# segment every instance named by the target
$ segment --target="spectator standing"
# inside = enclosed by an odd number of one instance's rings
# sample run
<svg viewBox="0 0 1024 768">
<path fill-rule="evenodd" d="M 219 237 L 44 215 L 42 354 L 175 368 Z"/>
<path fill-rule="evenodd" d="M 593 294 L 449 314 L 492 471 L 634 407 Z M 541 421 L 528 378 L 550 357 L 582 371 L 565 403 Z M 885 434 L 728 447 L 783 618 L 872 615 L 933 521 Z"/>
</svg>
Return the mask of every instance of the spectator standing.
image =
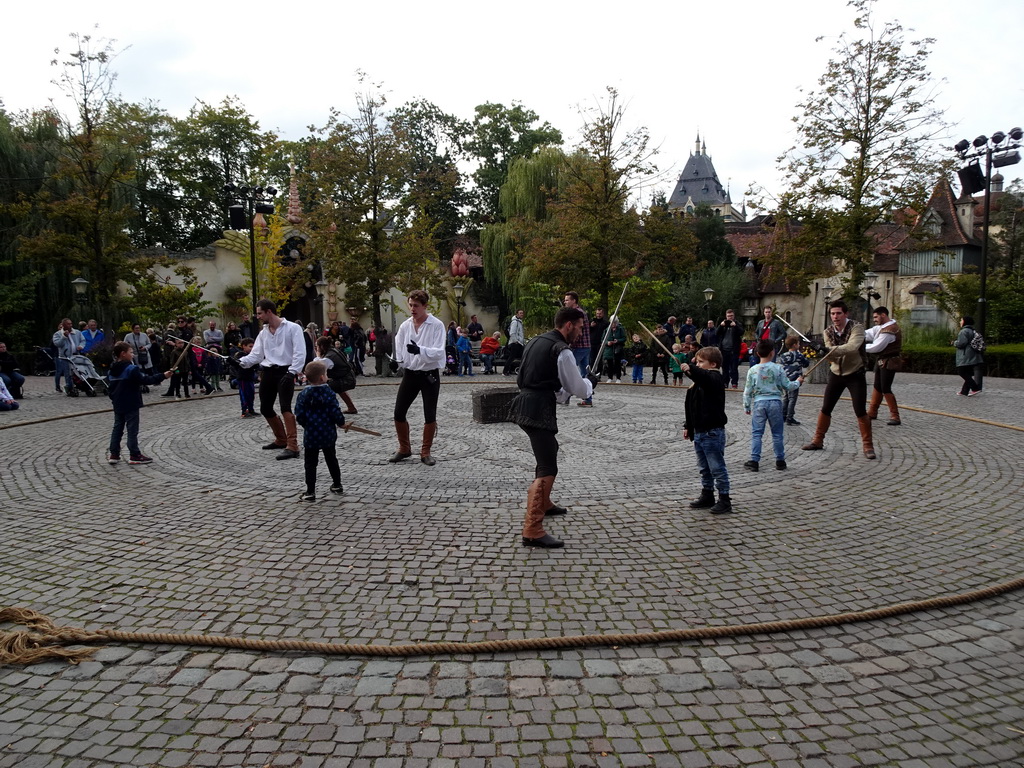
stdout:
<svg viewBox="0 0 1024 768">
<path fill-rule="evenodd" d="M 608 327 L 607 340 L 604 345 L 603 352 L 603 361 L 609 381 L 616 384 L 621 382 L 622 365 L 621 363 L 624 351 L 626 339 L 626 333 L 619 323 L 617 317 L 613 316 Z"/>
<path fill-rule="evenodd" d="M 228 364 L 233 368 L 237 383 L 241 409 L 241 418 L 255 418 L 256 414 L 254 409 L 255 397 L 255 384 L 257 367 L 243 368 L 238 362 L 241 358 L 251 353 L 254 343 L 252 338 L 247 337 L 239 340 L 237 351 L 232 354 L 232 362 Z"/>
<path fill-rule="evenodd" d="M 685 322 L 679 327 L 678 336 L 680 342 L 685 343 L 686 337 L 691 335 L 695 340 L 697 337 L 698 329 L 694 323 L 693 318 L 687 315 Z"/>
<path fill-rule="evenodd" d="M 350 325 L 350 332 L 349 339 L 351 351 L 349 355 L 349 360 L 356 375 L 364 376 L 363 363 L 366 353 L 366 335 L 361 325 L 357 320 L 353 319 Z"/>
<path fill-rule="evenodd" d="M 643 370 L 646 360 L 648 349 L 638 334 L 633 334 L 632 341 L 633 342 L 628 354 L 628 358 L 632 367 L 632 384 L 643 384 Z"/>
<path fill-rule="evenodd" d="M 670 349 L 677 341 L 681 341 L 683 337 L 679 334 L 680 332 L 676 325 L 677 321 L 677 316 L 669 316 L 666 322 L 661 326 L 665 329 L 666 335 L 664 342 Z"/>
<path fill-rule="evenodd" d="M 476 314 L 470 315 L 470 322 L 467 327 L 468 336 L 474 349 L 478 349 L 484 337 L 484 329 Z"/>
<path fill-rule="evenodd" d="M 104 339 L 104 332 L 98 328 L 98 322 L 94 319 L 90 319 L 87 323 L 86 327 L 82 332 L 85 343 L 81 353 L 86 354 L 94 350 L 97 345 L 101 344 Z"/>
<path fill-rule="evenodd" d="M 508 328 L 508 341 L 505 351 L 505 364 L 503 375 L 509 376 L 516 370 L 518 362 L 521 360 L 526 341 L 523 320 L 526 312 L 522 309 L 518 309 L 510 320 Z"/>
<path fill-rule="evenodd" d="M 736 318 L 734 309 L 727 309 L 723 320 L 719 325 L 717 331 L 718 346 L 723 356 L 723 376 L 726 381 L 726 385 L 734 389 L 738 389 L 738 369 L 743 341 L 744 327 Z"/>
<path fill-rule="evenodd" d="M 755 341 L 768 340 L 772 342 L 775 346 L 776 352 L 780 350 L 783 343 L 787 335 L 787 331 L 783 324 L 778 318 L 774 316 L 774 310 L 770 305 L 763 308 L 763 319 L 758 322 L 755 332 Z"/>
<path fill-rule="evenodd" d="M 139 413 L 142 406 L 142 387 L 148 384 L 157 384 L 171 375 L 170 371 L 145 375 L 141 369 L 133 363 L 133 348 L 124 341 L 113 344 L 114 361 L 108 375 L 109 388 L 108 393 L 111 399 L 114 413 L 114 421 L 109 444 L 108 463 L 113 464 L 120 462 L 120 447 L 123 434 L 127 429 L 127 441 L 129 452 L 129 465 L 149 464 L 153 461 L 141 452 L 138 441 Z"/>
<path fill-rule="evenodd" d="M 664 326 L 658 326 L 655 330 L 655 337 L 661 344 L 655 343 L 651 348 L 652 368 L 651 385 L 656 384 L 657 374 L 661 371 L 664 384 L 668 385 L 668 371 L 669 363 L 668 354 L 665 350 L 669 348 L 667 341 L 667 333 Z"/>
<path fill-rule="evenodd" d="M 458 372 L 459 376 L 466 375 L 474 377 L 472 359 L 472 342 L 470 341 L 467 329 L 460 329 L 459 336 L 456 343 L 456 347 L 459 355 Z"/>
<path fill-rule="evenodd" d="M 777 358 L 777 362 L 782 365 L 788 378 L 793 381 L 800 377 L 803 369 L 809 367 L 809 360 L 799 351 L 800 339 L 796 336 L 788 336 L 785 345 L 785 349 Z M 783 412 L 785 424 L 795 426 L 801 423 L 795 419 L 795 409 L 799 394 L 799 389 L 787 389 L 783 396 Z"/>
<path fill-rule="evenodd" d="M 962 316 L 960 322 L 961 328 L 956 339 L 952 342 L 956 349 L 956 361 L 957 371 L 963 380 L 963 384 L 958 394 L 962 396 L 976 396 L 982 393 L 982 385 L 980 381 L 980 370 L 984 363 L 983 353 L 973 347 L 971 342 L 977 334 L 973 326 L 974 319 L 970 316 Z"/>
<path fill-rule="evenodd" d="M 243 337 L 236 324 L 231 320 L 227 325 L 224 334 L 224 343 L 227 354 L 231 355 L 238 348 Z"/>
<path fill-rule="evenodd" d="M 219 349 L 223 349 L 225 344 L 225 335 L 223 331 L 217 328 L 217 324 L 215 320 L 210 320 L 208 324 L 208 328 L 203 331 L 203 337 L 206 347 L 211 347 L 215 345 Z"/>
<path fill-rule="evenodd" d="M 61 392 L 60 380 L 62 376 L 65 381 L 65 392 L 70 394 L 74 387 L 70 357 L 80 352 L 84 348 L 85 342 L 82 332 L 74 328 L 72 322 L 69 318 L 64 318 L 52 338 L 52 342 L 57 351 L 55 379 L 56 391 Z"/>
<path fill-rule="evenodd" d="M 135 363 L 145 371 L 153 371 L 153 366 L 150 357 L 150 348 L 152 344 L 147 334 L 143 333 L 140 324 L 136 323 L 132 325 L 132 331 L 124 337 L 123 341 L 131 346 Z M 144 392 L 148 390 L 144 385 Z"/>
<path fill-rule="evenodd" d="M 703 347 L 718 347 L 718 339 L 716 329 L 713 320 L 708 320 L 706 328 L 700 333 L 700 345 Z"/>
</svg>

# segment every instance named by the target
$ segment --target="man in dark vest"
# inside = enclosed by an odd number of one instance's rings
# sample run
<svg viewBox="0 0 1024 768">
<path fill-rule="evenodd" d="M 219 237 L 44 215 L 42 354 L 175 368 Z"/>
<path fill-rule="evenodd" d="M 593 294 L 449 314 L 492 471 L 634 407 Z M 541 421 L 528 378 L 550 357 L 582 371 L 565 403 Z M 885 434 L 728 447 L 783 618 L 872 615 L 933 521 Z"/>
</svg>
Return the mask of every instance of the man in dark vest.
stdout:
<svg viewBox="0 0 1024 768">
<path fill-rule="evenodd" d="M 550 496 L 557 472 L 558 441 L 555 436 L 557 432 L 556 403 L 567 403 L 572 395 L 585 399 L 591 397 L 597 377 L 589 371 L 583 378 L 569 345 L 582 334 L 585 315 L 578 307 L 563 307 L 555 314 L 554 329 L 531 339 L 524 351 L 517 380 L 520 391 L 511 406 L 511 420 L 519 425 L 529 437 L 536 462 L 535 479 L 528 489 L 522 540 L 524 546 L 551 548 L 563 547 L 564 542 L 544 532 L 543 521 L 546 516 L 565 515 L 567 510 L 552 503 Z"/>
</svg>

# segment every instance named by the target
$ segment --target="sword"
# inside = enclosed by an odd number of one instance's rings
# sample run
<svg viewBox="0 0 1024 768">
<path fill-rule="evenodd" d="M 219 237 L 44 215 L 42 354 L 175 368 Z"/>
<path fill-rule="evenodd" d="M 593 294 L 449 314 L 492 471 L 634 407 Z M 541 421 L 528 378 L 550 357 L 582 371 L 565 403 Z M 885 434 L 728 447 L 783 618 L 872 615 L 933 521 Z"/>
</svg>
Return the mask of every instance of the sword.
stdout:
<svg viewBox="0 0 1024 768">
<path fill-rule="evenodd" d="M 656 336 L 656 335 L 641 322 L 638 321 L 638 323 L 643 330 L 647 332 L 658 345 L 662 347 L 669 356 L 675 356 Z"/>
<path fill-rule="evenodd" d="M 208 353 L 219 357 L 223 359 L 228 359 L 228 356 L 214 351 L 196 344 L 190 341 L 176 337 L 167 333 L 166 337 L 177 341 L 181 341 L 186 344 L 202 350 Z"/>
<path fill-rule="evenodd" d="M 352 431 L 377 436 L 382 436 L 382 433 L 377 432 L 366 428 L 360 427 L 350 422 L 346 421 L 345 425 L 342 427 L 345 432 Z"/>
<path fill-rule="evenodd" d="M 791 324 L 784 319 L 783 317 L 776 315 L 777 318 L 790 328 L 803 340 L 808 343 L 812 343 L 810 339 L 805 336 Z"/>
<path fill-rule="evenodd" d="M 591 373 L 595 373 L 603 359 L 604 350 L 611 331 L 611 318 L 609 318 L 609 325 L 605 332 L 602 342 L 598 359 L 594 361 L 590 369 Z M 621 294 L 612 317 L 618 318 L 619 310 L 629 283 L 628 278 L 625 283 Z M 621 321 L 618 323 L 621 325 Z"/>
<path fill-rule="evenodd" d="M 830 348 L 823 357 L 816 363 L 808 369 L 805 373 L 801 374 L 805 379 L 807 377 L 830 356 L 834 350 Z"/>
</svg>

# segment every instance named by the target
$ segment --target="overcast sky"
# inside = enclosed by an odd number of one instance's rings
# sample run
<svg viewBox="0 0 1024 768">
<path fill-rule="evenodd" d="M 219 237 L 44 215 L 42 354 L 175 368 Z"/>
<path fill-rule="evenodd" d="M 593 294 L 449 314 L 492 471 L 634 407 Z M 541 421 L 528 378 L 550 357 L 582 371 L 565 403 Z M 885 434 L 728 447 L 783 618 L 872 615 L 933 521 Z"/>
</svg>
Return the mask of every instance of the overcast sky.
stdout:
<svg viewBox="0 0 1024 768">
<path fill-rule="evenodd" d="M 117 40 L 118 91 L 130 102 L 152 98 L 173 115 L 184 116 L 197 99 L 215 103 L 236 94 L 261 126 L 292 140 L 303 136 L 309 124 L 324 125 L 331 107 L 351 115 L 359 68 L 384 85 L 393 106 L 420 96 L 467 120 L 478 103 L 519 101 L 564 132 L 570 144 L 580 125 L 579 106 L 602 98 L 606 86 L 615 86 L 628 105 L 626 126 L 645 125 L 661 150 L 656 161 L 667 176 L 659 186 L 669 193 L 700 132 L 720 177 L 738 204 L 752 181 L 777 192 L 780 186 L 775 159 L 793 143 L 792 123 L 800 87 L 814 88 L 839 33 L 852 29 L 853 12 L 843 0 L 699 3 L 685 1 L 605 4 L 559 0 L 490 3 L 449 0 L 417 2 L 311 4 L 180 0 L 173 3 L 52 0 L 11 4 L 5 11 L 14 17 L 0 49 L 0 99 L 10 111 L 42 106 L 58 95 L 54 86 L 53 49 L 71 50 L 70 31 Z M 879 21 L 899 19 L 911 38 L 936 37 L 930 64 L 948 120 L 956 124 L 948 144 L 1024 124 L 1024 95 L 1019 48 L 1024 30 L 1024 4 L 1018 0 L 879 0 L 874 14 Z M 1007 182 L 1022 175 L 1023 164 L 1003 169 Z"/>
</svg>

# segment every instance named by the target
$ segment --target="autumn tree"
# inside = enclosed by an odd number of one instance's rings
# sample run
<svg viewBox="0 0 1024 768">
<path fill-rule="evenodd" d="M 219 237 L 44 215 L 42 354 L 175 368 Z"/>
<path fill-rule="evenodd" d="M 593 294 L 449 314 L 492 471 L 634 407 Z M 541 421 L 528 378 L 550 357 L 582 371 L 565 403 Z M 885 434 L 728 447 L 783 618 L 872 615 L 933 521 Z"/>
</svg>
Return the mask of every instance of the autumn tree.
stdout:
<svg viewBox="0 0 1024 768">
<path fill-rule="evenodd" d="M 816 88 L 805 93 L 795 117 L 797 143 L 778 159 L 789 188 L 778 203 L 779 216 L 803 222 L 797 245 L 812 254 L 811 262 L 817 262 L 823 271 L 849 270 L 855 284 L 869 267 L 873 256 L 871 226 L 888 218 L 893 210 L 910 206 L 920 210 L 943 167 L 935 141 L 947 131 L 942 111 L 936 104 L 937 85 L 930 78 L 928 64 L 933 38 L 908 40 L 899 22 L 879 22 L 872 13 L 874 0 L 848 0 L 856 15 L 851 32 L 841 34 Z M 776 272 L 785 272 L 786 265 L 780 263 Z"/>
<path fill-rule="evenodd" d="M 475 192 L 470 220 L 478 225 L 501 221 L 500 190 L 507 180 L 512 163 L 519 158 L 529 158 L 544 146 L 561 146 L 562 133 L 545 121 L 538 125 L 539 115 L 516 101 L 510 106 L 489 102 L 477 106 L 464 146 L 467 153 L 478 161 L 478 165 L 473 174 Z"/>
</svg>

